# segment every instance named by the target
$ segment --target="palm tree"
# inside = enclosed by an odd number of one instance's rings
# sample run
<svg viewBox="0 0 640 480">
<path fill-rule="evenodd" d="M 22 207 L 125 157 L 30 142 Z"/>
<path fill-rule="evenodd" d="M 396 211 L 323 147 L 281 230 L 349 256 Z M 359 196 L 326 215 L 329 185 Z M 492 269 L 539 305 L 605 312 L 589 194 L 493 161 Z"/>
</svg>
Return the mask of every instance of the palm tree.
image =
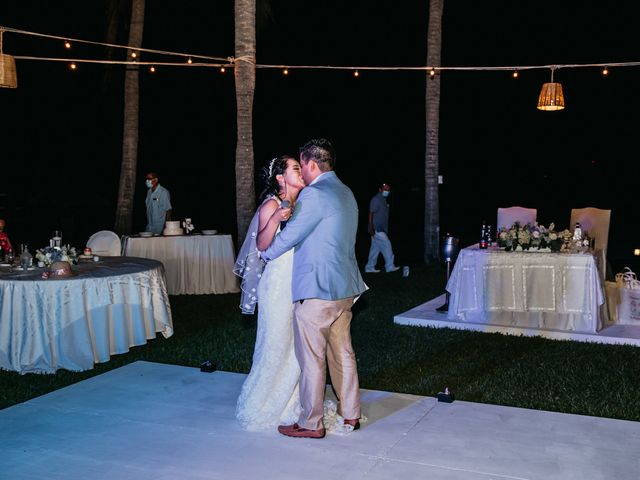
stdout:
<svg viewBox="0 0 640 480">
<path fill-rule="evenodd" d="M 132 224 L 133 200 L 136 181 L 136 170 L 138 146 L 139 112 L 139 69 L 137 65 L 127 65 L 126 69 L 124 91 L 124 118 L 123 141 L 123 152 L 121 165 L 120 180 L 114 229 L 119 234 L 131 234 Z M 143 35 L 145 0 L 132 0 L 131 16 L 128 45 L 133 53 L 141 47 Z"/>
<path fill-rule="evenodd" d="M 254 160 L 252 125 L 253 102 L 255 86 L 256 30 L 256 0 L 235 0 L 235 77 L 237 112 L 237 136 L 235 172 L 236 176 L 236 205 L 238 244 L 244 238 L 255 209 Z"/>
<path fill-rule="evenodd" d="M 425 210 L 424 233 L 424 263 L 432 263 L 439 259 L 439 206 L 438 183 L 439 158 L 438 154 L 439 132 L 440 84 L 440 76 L 427 71 L 426 90 L 426 140 L 425 163 Z M 432 67 L 441 67 L 441 53 L 443 0 L 430 0 L 427 47 L 427 66 Z"/>
</svg>

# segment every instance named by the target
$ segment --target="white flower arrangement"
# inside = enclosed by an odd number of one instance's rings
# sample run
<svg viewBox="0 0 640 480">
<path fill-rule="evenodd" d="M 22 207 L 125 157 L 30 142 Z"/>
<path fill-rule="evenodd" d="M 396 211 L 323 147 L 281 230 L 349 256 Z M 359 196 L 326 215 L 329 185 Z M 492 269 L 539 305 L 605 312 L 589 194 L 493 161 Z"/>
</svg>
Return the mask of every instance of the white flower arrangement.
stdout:
<svg viewBox="0 0 640 480">
<path fill-rule="evenodd" d="M 53 263 L 59 261 L 64 261 L 75 264 L 77 263 L 78 255 L 75 247 L 61 246 L 63 247 L 54 247 L 48 246 L 41 249 L 36 250 L 36 259 L 43 262 L 48 267 Z"/>
<path fill-rule="evenodd" d="M 506 228 L 501 228 L 498 233 L 498 245 L 508 251 L 519 249 L 523 250 L 536 249 L 549 249 L 553 251 L 559 251 L 564 245 L 571 233 L 567 229 L 559 233 L 555 231 L 555 224 L 553 223 L 546 227 L 537 223 L 521 225 L 517 222 L 510 227 Z"/>
</svg>

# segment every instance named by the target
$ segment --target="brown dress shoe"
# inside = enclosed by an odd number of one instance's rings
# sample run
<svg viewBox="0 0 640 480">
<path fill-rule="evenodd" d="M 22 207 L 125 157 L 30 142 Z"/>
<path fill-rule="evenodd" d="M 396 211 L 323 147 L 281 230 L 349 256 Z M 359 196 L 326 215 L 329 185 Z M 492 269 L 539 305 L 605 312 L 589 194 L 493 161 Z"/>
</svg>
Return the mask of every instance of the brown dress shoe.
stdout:
<svg viewBox="0 0 640 480">
<path fill-rule="evenodd" d="M 359 419 L 344 419 L 344 424 L 353 426 L 354 431 L 360 429 L 360 424 Z"/>
<path fill-rule="evenodd" d="M 282 425 L 278 427 L 278 432 L 286 436 L 300 438 L 315 438 L 317 439 L 324 438 L 326 432 L 324 428 L 321 428 L 316 430 L 308 429 L 300 427 L 296 422 L 292 425 Z"/>
</svg>

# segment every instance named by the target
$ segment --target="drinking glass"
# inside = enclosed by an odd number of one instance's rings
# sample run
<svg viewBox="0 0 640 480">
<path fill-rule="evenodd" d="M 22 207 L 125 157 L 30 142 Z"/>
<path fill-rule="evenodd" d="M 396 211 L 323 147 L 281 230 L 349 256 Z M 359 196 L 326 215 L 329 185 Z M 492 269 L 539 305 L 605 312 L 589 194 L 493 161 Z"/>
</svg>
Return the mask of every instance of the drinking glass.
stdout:
<svg viewBox="0 0 640 480">
<path fill-rule="evenodd" d="M 61 247 L 62 245 L 62 231 L 58 230 L 54 230 L 52 234 L 52 238 L 54 243 L 54 247 Z"/>
</svg>

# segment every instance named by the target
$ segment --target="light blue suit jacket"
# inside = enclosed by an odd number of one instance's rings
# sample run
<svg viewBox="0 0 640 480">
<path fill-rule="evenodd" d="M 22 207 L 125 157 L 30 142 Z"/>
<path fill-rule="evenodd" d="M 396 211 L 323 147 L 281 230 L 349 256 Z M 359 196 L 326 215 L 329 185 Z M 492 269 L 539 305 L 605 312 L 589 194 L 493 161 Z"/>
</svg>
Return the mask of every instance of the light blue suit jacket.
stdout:
<svg viewBox="0 0 640 480">
<path fill-rule="evenodd" d="M 276 258 L 295 247 L 292 286 L 293 301 L 314 298 L 329 300 L 336 300 L 359 295 L 367 289 L 358 268 L 355 255 L 355 244 L 358 221 L 358 208 L 354 197 L 350 189 L 340 181 L 334 172 L 330 171 L 322 175 L 315 183 L 304 188 L 298 197 L 293 214 L 286 226 L 275 238 L 271 245 L 262 253 L 263 258 L 270 259 Z"/>
</svg>

